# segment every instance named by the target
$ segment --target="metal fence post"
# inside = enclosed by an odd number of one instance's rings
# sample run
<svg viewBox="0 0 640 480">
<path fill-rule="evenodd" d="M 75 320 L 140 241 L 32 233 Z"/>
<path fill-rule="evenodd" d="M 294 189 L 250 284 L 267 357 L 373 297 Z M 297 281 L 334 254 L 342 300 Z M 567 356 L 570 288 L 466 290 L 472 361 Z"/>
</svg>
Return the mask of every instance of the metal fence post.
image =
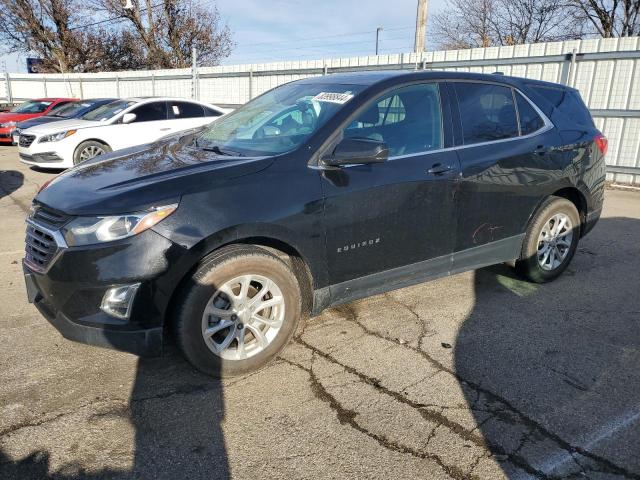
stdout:
<svg viewBox="0 0 640 480">
<path fill-rule="evenodd" d="M 154 96 L 156 95 L 155 80 L 155 76 L 152 72 L 151 76 L 152 96 Z"/>
<path fill-rule="evenodd" d="M 83 77 L 78 77 L 79 84 L 80 98 L 80 99 L 84 99 L 83 85 L 82 78 Z"/>
<path fill-rule="evenodd" d="M 13 103 L 13 99 L 11 85 L 11 81 L 10 76 L 8 72 L 5 72 L 6 93 L 7 103 Z"/>
<path fill-rule="evenodd" d="M 119 77 L 117 74 L 115 78 L 116 80 L 116 95 L 119 99 L 120 97 L 120 86 Z"/>
<path fill-rule="evenodd" d="M 44 97 L 48 97 L 47 86 L 47 81 L 46 76 L 43 76 L 43 83 Z"/>
<path fill-rule="evenodd" d="M 253 68 L 251 67 L 249 71 L 249 99 L 250 101 L 253 97 Z"/>
</svg>

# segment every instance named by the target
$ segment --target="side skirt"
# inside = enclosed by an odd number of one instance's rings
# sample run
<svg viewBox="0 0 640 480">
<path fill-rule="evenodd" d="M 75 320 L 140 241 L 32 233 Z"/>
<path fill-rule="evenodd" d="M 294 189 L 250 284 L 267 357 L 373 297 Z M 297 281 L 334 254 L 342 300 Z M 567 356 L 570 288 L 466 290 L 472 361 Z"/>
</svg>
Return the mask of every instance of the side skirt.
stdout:
<svg viewBox="0 0 640 480">
<path fill-rule="evenodd" d="M 524 234 L 521 234 L 451 254 L 361 277 L 325 287 L 314 291 L 314 298 L 312 315 L 318 315 L 326 308 L 406 287 L 443 277 L 492 265 L 513 260 L 520 256 Z"/>
</svg>

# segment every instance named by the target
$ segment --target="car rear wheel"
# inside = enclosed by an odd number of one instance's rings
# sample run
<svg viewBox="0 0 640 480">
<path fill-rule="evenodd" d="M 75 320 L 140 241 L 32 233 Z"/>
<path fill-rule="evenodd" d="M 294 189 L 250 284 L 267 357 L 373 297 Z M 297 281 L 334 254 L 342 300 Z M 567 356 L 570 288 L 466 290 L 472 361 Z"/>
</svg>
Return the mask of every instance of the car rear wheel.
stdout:
<svg viewBox="0 0 640 480">
<path fill-rule="evenodd" d="M 517 272 L 535 283 L 542 283 L 550 281 L 556 278 L 566 269 L 574 255 L 579 241 L 580 233 L 580 216 L 574 204 L 568 200 L 563 198 L 552 196 L 547 199 L 532 219 L 526 232 L 521 257 L 516 263 Z"/>
<path fill-rule="evenodd" d="M 177 312 L 174 326 L 177 344 L 184 355 L 195 367 L 207 374 L 217 377 L 224 377 L 247 373 L 260 368 L 266 364 L 282 350 L 296 330 L 302 312 L 300 287 L 294 274 L 286 264 L 266 250 L 254 246 L 237 245 L 222 248 L 204 259 L 186 285 Z"/>
<path fill-rule="evenodd" d="M 107 153 L 113 150 L 107 145 L 103 143 L 91 140 L 82 143 L 78 146 L 74 154 L 74 166 L 82 162 L 103 154 Z"/>
</svg>

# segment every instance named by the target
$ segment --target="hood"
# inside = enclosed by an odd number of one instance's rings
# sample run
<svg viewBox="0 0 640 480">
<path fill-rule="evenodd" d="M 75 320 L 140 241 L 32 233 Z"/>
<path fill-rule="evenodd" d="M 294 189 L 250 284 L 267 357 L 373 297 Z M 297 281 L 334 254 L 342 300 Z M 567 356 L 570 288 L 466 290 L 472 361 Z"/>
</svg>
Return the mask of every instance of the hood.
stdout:
<svg viewBox="0 0 640 480">
<path fill-rule="evenodd" d="M 62 212 L 73 215 L 89 215 L 118 214 L 138 211 L 165 203 L 175 203 L 185 193 L 215 188 L 215 184 L 229 179 L 254 173 L 267 168 L 273 161 L 273 157 L 235 157 L 218 155 L 193 146 L 193 134 L 176 139 L 169 139 L 152 144 L 121 150 L 90 160 L 62 173 L 35 197 L 35 201 Z"/>
<path fill-rule="evenodd" d="M 28 133 L 31 134 L 42 135 L 55 133 L 61 131 L 86 128 L 108 124 L 106 122 L 82 120 L 80 119 L 69 119 L 67 120 L 63 120 L 34 126 L 30 128 Z"/>
<path fill-rule="evenodd" d="M 18 128 L 24 130 L 32 127 L 38 125 L 55 122 L 63 121 L 66 120 L 60 117 L 50 116 L 43 116 L 21 121 L 17 125 Z"/>
<path fill-rule="evenodd" d="M 2 112 L 0 115 L 0 123 L 15 122 L 41 116 L 43 114 L 26 114 L 22 113 Z"/>
</svg>

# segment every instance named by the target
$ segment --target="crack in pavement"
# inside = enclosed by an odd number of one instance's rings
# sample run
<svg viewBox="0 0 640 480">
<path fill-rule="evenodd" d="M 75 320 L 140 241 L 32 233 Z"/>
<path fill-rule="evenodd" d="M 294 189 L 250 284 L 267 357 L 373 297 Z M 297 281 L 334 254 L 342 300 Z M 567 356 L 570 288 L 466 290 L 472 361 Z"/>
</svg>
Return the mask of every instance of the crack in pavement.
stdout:
<svg viewBox="0 0 640 480">
<path fill-rule="evenodd" d="M 355 308 L 351 305 L 343 305 L 332 309 L 337 312 L 346 320 L 356 324 L 366 333 L 383 340 L 391 342 L 402 348 L 409 349 L 417 353 L 437 369 L 448 373 L 472 389 L 486 396 L 489 401 L 501 403 L 504 407 L 493 412 L 493 408 L 489 413 L 503 412 L 507 411 L 517 417 L 520 423 L 539 436 L 554 442 L 572 458 L 576 453 L 588 458 L 598 465 L 588 470 L 604 473 L 610 473 L 640 480 L 640 475 L 630 471 L 618 465 L 607 459 L 578 446 L 574 446 L 530 417 L 516 409 L 508 400 L 476 383 L 462 377 L 457 373 L 450 369 L 421 349 L 399 341 L 399 340 L 367 328 L 359 319 Z M 337 359 L 305 342 L 300 337 L 296 337 L 295 341 L 300 341 L 323 356 L 328 360 L 341 366 L 349 372 L 361 377 L 364 381 L 397 399 L 402 399 L 404 404 L 410 402 L 415 404 L 415 408 L 420 408 L 420 404 L 410 401 L 398 393 L 381 386 L 379 380 L 370 378 L 351 367 L 341 364 Z M 491 444 L 490 448 L 498 454 L 507 455 L 512 462 L 529 473 L 540 478 L 554 478 L 553 476 L 537 470 L 521 457 L 505 451 L 500 445 Z M 461 430 L 469 437 L 476 437 L 457 423 L 456 429 Z M 445 416 L 440 415 L 446 419 L 446 424 L 456 424 Z M 408 310 L 415 314 L 410 308 L 405 305 Z M 432 417 L 430 421 L 438 421 Z M 403 303 L 396 299 L 396 303 Z"/>
<path fill-rule="evenodd" d="M 479 477 L 470 476 L 461 470 L 458 466 L 446 464 L 438 455 L 431 453 L 419 451 L 391 440 L 386 437 L 367 430 L 356 421 L 357 412 L 344 408 L 333 395 L 330 394 L 317 377 L 313 369 L 313 363 L 316 356 L 312 356 L 311 368 L 306 367 L 296 362 L 280 357 L 279 358 L 293 366 L 306 372 L 309 376 L 311 390 L 318 399 L 328 404 L 331 409 L 336 412 L 336 416 L 340 424 L 348 426 L 374 440 L 384 448 L 388 450 L 410 455 L 417 458 L 434 461 L 450 478 L 459 480 L 475 479 Z M 430 434 L 429 440 L 432 438 Z"/>
</svg>

